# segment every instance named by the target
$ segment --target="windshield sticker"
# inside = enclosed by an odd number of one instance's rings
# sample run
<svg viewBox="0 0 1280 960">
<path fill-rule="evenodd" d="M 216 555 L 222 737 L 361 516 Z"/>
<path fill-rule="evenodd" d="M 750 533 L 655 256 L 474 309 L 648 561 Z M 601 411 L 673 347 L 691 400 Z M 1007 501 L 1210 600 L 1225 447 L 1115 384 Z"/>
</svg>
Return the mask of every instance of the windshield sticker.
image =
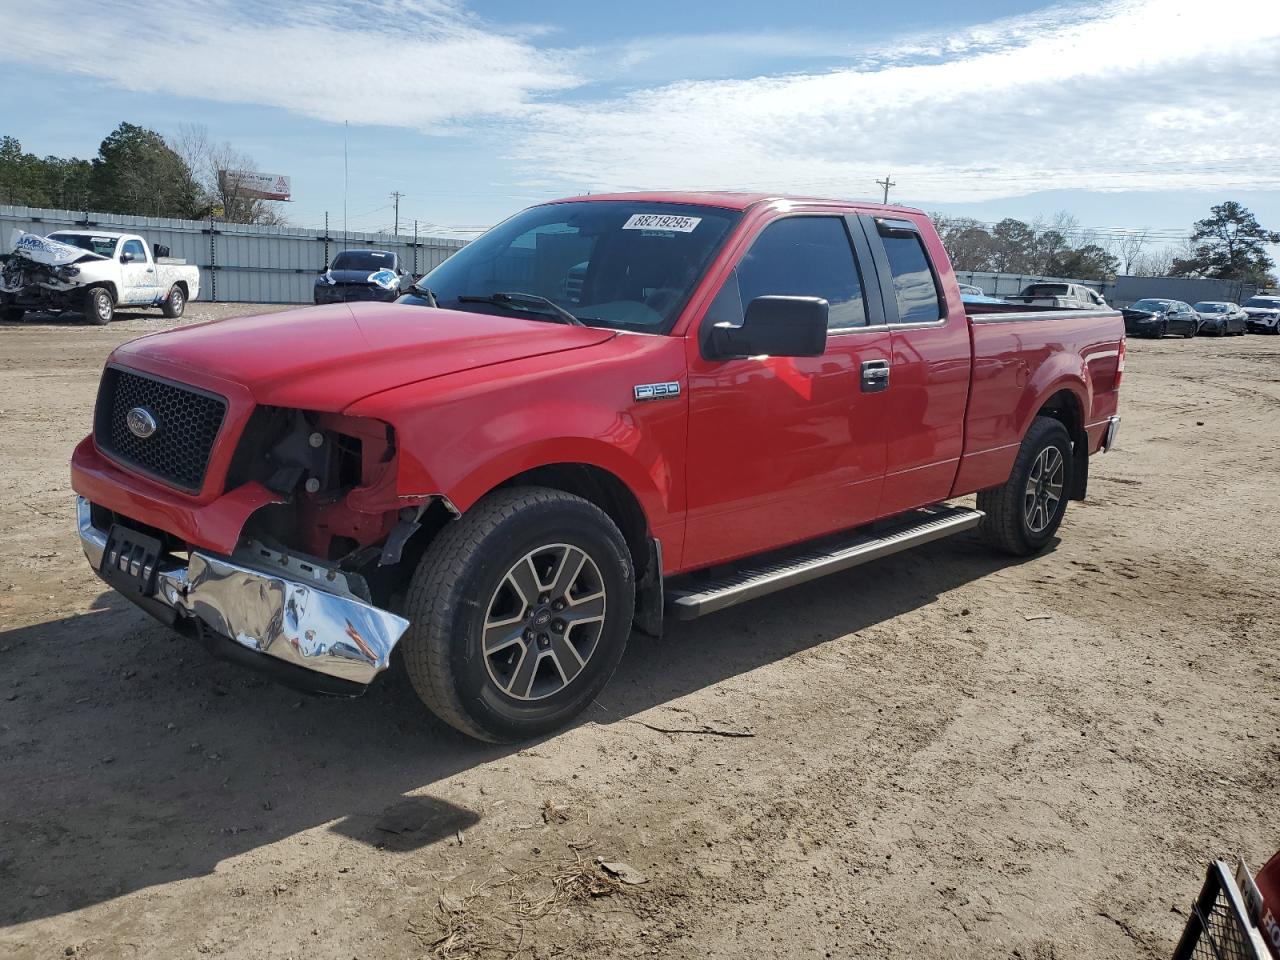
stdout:
<svg viewBox="0 0 1280 960">
<path fill-rule="evenodd" d="M 698 226 L 702 218 L 657 214 L 634 214 L 623 224 L 622 229 L 627 230 L 653 230 L 686 233 L 690 233 Z"/>
</svg>

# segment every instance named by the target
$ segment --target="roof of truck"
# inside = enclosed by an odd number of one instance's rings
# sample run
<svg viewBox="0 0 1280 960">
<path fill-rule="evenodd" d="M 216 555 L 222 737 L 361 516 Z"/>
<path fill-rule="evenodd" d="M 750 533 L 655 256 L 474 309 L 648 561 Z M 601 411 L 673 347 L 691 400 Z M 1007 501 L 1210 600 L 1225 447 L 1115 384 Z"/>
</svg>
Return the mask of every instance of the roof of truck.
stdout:
<svg viewBox="0 0 1280 960">
<path fill-rule="evenodd" d="M 552 202 L 558 203 L 577 201 L 620 201 L 689 204 L 716 207 L 741 211 L 760 203 L 771 201 L 829 204 L 890 213 L 902 213 L 921 214 L 920 210 L 910 207 L 869 202 L 777 193 L 726 191 L 645 191 L 586 195 L 563 198 Z"/>
<path fill-rule="evenodd" d="M 97 237 L 117 239 L 128 236 L 133 237 L 139 235 L 112 231 L 105 231 L 86 228 L 65 228 L 53 231 L 49 236 L 60 234 L 65 234 L 88 235 Z"/>
</svg>

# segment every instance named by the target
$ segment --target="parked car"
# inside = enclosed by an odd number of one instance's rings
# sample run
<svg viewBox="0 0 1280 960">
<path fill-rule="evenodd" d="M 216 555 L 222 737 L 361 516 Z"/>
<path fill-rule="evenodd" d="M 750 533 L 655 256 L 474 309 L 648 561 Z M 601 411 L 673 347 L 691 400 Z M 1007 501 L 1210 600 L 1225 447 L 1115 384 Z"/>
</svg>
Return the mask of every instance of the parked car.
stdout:
<svg viewBox="0 0 1280 960">
<path fill-rule="evenodd" d="M 536 205 L 496 226 L 434 269 L 398 304 L 360 303 L 238 318 L 137 339 L 114 350 L 103 371 L 93 432 L 76 447 L 71 466 L 83 550 L 100 577 L 146 610 L 224 655 L 298 685 L 341 696 L 362 693 L 398 647 L 415 690 L 437 715 L 474 738 L 502 741 L 542 735 L 570 721 L 606 684 L 633 629 L 660 635 L 665 614 L 692 619 L 943 536 L 976 528 L 994 549 L 1027 556 L 1052 543 L 1069 500 L 1085 498 L 1091 455 L 1113 447 L 1126 341 L 1118 312 L 964 306 L 940 238 L 924 213 L 911 209 L 760 195 L 655 193 L 592 196 Z M 977 492 L 976 509 L 946 502 Z M 566 280 L 584 262 L 580 286 Z"/>
<path fill-rule="evenodd" d="M 1242 307 L 1247 317 L 1246 324 L 1250 332 L 1275 334 L 1280 333 L 1280 296 L 1256 296 L 1249 299 Z"/>
<path fill-rule="evenodd" d="M 404 268 L 397 254 L 390 251 L 363 249 L 343 250 L 335 256 L 331 264 L 317 276 L 314 285 L 313 298 L 315 304 L 371 300 L 389 302 L 400 296 L 413 279 Z"/>
<path fill-rule="evenodd" d="M 1192 305 L 1199 319 L 1198 334 L 1221 336 L 1234 335 L 1245 335 L 1247 327 L 1247 316 L 1238 304 L 1227 302 L 1203 301 Z"/>
<path fill-rule="evenodd" d="M 1191 306 L 1181 301 L 1156 298 L 1141 299 L 1122 311 L 1126 331 L 1129 335 L 1162 338 L 1171 332 L 1189 338 L 1194 337 L 1199 329 L 1200 319 Z"/>
<path fill-rule="evenodd" d="M 1063 309 L 1104 309 L 1108 307 L 1102 295 L 1092 288 L 1084 284 L 1055 282 L 1038 282 L 1027 285 L 1018 295 L 1004 298 L 1009 301 L 1041 306 L 1048 306 Z"/>
<path fill-rule="evenodd" d="M 152 246 L 139 235 L 99 231 L 59 231 L 44 237 L 15 230 L 10 253 L 0 259 L 0 316 L 7 321 L 20 320 L 26 311 L 79 312 L 90 324 L 109 324 L 117 306 L 159 307 L 167 318 L 181 317 L 188 302 L 197 298 L 200 287 L 198 267 L 168 256 L 168 247 Z"/>
</svg>

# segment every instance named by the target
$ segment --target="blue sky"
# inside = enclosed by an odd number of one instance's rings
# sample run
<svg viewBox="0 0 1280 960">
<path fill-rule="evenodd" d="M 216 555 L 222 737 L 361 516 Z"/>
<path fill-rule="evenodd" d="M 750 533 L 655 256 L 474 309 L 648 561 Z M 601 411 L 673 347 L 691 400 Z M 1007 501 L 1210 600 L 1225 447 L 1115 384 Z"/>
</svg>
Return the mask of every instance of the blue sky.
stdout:
<svg viewBox="0 0 1280 960">
<path fill-rule="evenodd" d="M 298 0 L 273 11 L 243 0 L 211 0 L 189 7 L 166 0 L 134 0 L 127 9 L 88 0 L 28 0 L 0 11 L 0 83 L 8 94 L 0 127 L 34 153 L 89 156 L 119 119 L 175 134 L 180 123 L 196 123 L 255 159 L 258 170 L 292 175 L 295 199 L 286 212 L 299 225 L 342 224 L 344 119 L 349 122 L 349 223 L 353 230 L 391 227 L 390 191 L 401 190 L 401 224 L 465 234 L 540 199 L 587 191 L 659 187 L 735 188 L 876 198 L 875 178 L 893 172 L 893 200 L 987 220 L 1072 213 L 1087 227 L 1151 228 L 1170 240 L 1223 198 L 1241 199 L 1274 228 L 1280 226 L 1280 144 L 1274 121 L 1280 85 L 1280 18 L 1261 0 L 1114 0 L 1053 6 L 1012 0 L 871 4 L 816 0 L 612 4 L 574 0 L 537 4 L 512 0 Z"/>
</svg>

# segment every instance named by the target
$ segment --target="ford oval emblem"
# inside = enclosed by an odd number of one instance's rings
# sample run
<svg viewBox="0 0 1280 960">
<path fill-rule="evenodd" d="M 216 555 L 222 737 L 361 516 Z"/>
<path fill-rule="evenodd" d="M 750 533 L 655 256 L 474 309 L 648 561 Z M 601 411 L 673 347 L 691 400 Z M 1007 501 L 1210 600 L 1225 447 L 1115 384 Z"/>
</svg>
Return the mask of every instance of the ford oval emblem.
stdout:
<svg viewBox="0 0 1280 960">
<path fill-rule="evenodd" d="M 130 432 L 139 439 L 147 439 L 155 433 L 158 427 L 157 421 L 153 413 L 145 407 L 140 407 L 131 408 L 126 415 L 126 424 Z"/>
</svg>

